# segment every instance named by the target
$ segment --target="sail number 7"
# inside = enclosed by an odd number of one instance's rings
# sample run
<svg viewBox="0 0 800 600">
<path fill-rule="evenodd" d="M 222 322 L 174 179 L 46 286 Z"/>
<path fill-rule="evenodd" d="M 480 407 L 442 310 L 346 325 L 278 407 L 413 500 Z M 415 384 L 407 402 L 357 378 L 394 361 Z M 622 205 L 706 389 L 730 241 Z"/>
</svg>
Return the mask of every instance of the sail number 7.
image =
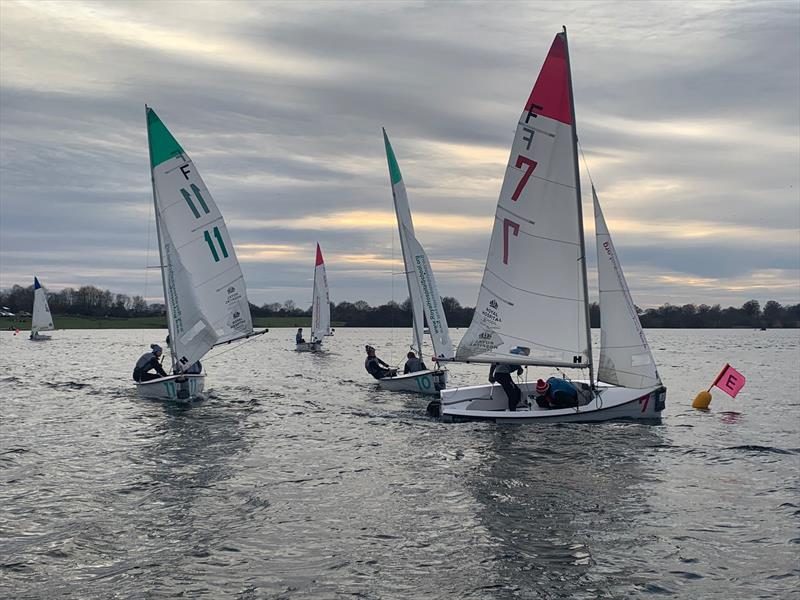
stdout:
<svg viewBox="0 0 800 600">
<path fill-rule="evenodd" d="M 516 202 L 528 181 L 531 175 L 538 163 L 522 155 L 518 155 L 515 164 L 517 168 L 521 168 L 523 164 L 528 167 L 522 176 L 512 196 L 512 200 Z"/>
<path fill-rule="evenodd" d="M 220 258 L 219 254 L 212 239 L 211 235 L 208 230 L 204 230 L 204 238 L 209 247 L 215 262 L 219 262 Z M 228 258 L 228 253 L 221 234 L 217 226 L 213 227 L 213 234 L 219 245 L 223 258 Z"/>
<path fill-rule="evenodd" d="M 505 218 L 503 224 L 503 263 L 508 265 L 509 234 L 509 229 L 513 231 L 513 236 L 518 237 L 520 225 L 517 223 Z"/>
</svg>

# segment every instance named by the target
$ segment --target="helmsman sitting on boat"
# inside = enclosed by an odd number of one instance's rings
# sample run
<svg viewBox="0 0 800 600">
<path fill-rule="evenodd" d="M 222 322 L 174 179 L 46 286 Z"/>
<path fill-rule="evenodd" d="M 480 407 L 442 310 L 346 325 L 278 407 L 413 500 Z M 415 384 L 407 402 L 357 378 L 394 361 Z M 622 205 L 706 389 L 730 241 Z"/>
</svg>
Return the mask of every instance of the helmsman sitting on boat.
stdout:
<svg viewBox="0 0 800 600">
<path fill-rule="evenodd" d="M 296 342 L 296 344 L 301 344 L 305 343 L 305 340 L 303 336 L 303 330 L 302 328 L 298 328 L 295 338 Z"/>
<path fill-rule="evenodd" d="M 417 357 L 413 351 L 409 351 L 407 355 L 407 360 L 404 367 L 404 374 L 428 370 L 427 367 L 421 359 Z"/>
<path fill-rule="evenodd" d="M 370 345 L 366 345 L 365 348 L 367 354 L 367 358 L 365 360 L 365 368 L 375 379 L 379 379 L 387 377 L 394 377 L 397 373 L 396 369 L 391 368 L 389 365 L 376 356 L 375 352 L 375 348 Z"/>
<path fill-rule="evenodd" d="M 580 405 L 578 391 L 574 385 L 567 380 L 554 377 L 550 377 L 547 381 L 540 379 L 537 380 L 535 401 L 539 407 L 547 409 L 554 409 L 575 407 Z"/>
<path fill-rule="evenodd" d="M 161 365 L 160 361 L 163 351 L 159 345 L 155 344 L 151 344 L 151 351 L 144 354 L 139 358 L 133 372 L 133 379 L 138 382 L 148 381 L 168 376 Z M 155 370 L 156 373 L 150 373 L 151 370 Z"/>
</svg>

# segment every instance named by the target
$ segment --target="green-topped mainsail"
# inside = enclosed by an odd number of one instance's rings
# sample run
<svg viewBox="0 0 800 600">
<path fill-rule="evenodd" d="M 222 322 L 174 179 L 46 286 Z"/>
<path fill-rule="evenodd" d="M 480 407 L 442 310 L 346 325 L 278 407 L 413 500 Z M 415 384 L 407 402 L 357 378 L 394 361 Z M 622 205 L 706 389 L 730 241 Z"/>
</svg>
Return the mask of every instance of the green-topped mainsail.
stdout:
<svg viewBox="0 0 800 600">
<path fill-rule="evenodd" d="M 392 148 L 385 130 L 383 128 L 383 133 L 386 151 L 390 174 L 391 183 L 394 185 L 401 181 L 402 177 Z"/>
<path fill-rule="evenodd" d="M 147 107 L 146 111 L 147 115 L 148 138 L 149 142 L 151 162 L 151 167 L 155 167 L 160 164 L 180 154 L 183 154 L 183 149 L 168 130 L 152 108 Z"/>
</svg>

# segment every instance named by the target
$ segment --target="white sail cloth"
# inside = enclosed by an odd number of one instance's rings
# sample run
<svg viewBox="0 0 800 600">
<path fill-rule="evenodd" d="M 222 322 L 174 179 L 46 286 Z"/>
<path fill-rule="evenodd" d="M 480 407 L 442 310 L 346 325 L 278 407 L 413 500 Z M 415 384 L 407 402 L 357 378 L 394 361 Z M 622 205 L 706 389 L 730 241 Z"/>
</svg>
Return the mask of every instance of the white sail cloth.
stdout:
<svg viewBox="0 0 800 600">
<path fill-rule="evenodd" d="M 406 269 L 412 271 L 421 295 L 421 302 L 427 322 L 436 359 L 452 359 L 454 355 L 453 346 L 449 334 L 449 330 L 441 299 L 430 262 L 423 248 L 414 235 L 402 225 L 406 238 L 406 246 L 412 262 L 406 265 Z"/>
<path fill-rule="evenodd" d="M 329 291 L 324 261 L 319 244 L 317 244 L 312 301 L 312 340 L 322 340 L 323 336 L 331 335 L 330 318 L 330 306 Z"/>
<path fill-rule="evenodd" d="M 53 322 L 44 288 L 40 285 L 38 278 L 34 277 L 34 299 L 31 326 L 31 330 L 34 334 L 43 331 L 54 330 Z"/>
<path fill-rule="evenodd" d="M 253 330 L 244 280 L 231 239 L 219 210 L 193 163 L 153 111 L 147 108 L 147 117 L 157 224 L 159 232 L 164 273 L 165 295 L 172 350 L 176 366 L 185 369 L 204 356 L 213 346 L 251 334 Z"/>
<path fill-rule="evenodd" d="M 518 124 L 497 207 L 488 256 L 473 319 L 456 352 L 456 360 L 586 367 L 590 363 L 584 289 L 585 273 L 582 252 L 582 236 L 577 189 L 573 129 L 565 42 L 559 34 L 553 43 Z"/>
<path fill-rule="evenodd" d="M 454 355 L 452 343 L 442 303 L 429 260 L 421 244 L 416 238 L 405 186 L 397 161 L 385 130 L 383 132 L 395 209 L 404 262 L 404 266 L 411 304 L 413 318 L 414 346 L 421 358 L 424 327 L 424 318 L 427 318 L 428 324 L 436 358 L 451 359 Z"/>
<path fill-rule="evenodd" d="M 595 219 L 598 262 L 598 277 L 600 297 L 601 339 L 598 380 L 615 385 L 630 388 L 645 388 L 662 385 L 650 350 L 599 203 L 594 187 L 592 187 Z"/>
</svg>

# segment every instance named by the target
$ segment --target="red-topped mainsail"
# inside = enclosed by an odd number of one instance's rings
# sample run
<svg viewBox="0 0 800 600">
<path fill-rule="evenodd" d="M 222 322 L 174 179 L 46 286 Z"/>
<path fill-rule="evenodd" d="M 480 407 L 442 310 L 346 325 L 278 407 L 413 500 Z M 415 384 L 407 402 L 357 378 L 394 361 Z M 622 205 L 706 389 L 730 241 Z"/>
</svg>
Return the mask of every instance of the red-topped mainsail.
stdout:
<svg viewBox="0 0 800 600">
<path fill-rule="evenodd" d="M 526 104 L 525 109 L 536 114 L 554 119 L 566 124 L 572 124 L 572 113 L 570 104 L 569 81 L 569 70 L 565 39 L 563 33 L 559 33 L 555 37 L 532 91 Z"/>
<path fill-rule="evenodd" d="M 315 266 L 318 266 L 324 263 L 319 243 L 317 243 L 316 252 L 316 259 Z"/>
</svg>

